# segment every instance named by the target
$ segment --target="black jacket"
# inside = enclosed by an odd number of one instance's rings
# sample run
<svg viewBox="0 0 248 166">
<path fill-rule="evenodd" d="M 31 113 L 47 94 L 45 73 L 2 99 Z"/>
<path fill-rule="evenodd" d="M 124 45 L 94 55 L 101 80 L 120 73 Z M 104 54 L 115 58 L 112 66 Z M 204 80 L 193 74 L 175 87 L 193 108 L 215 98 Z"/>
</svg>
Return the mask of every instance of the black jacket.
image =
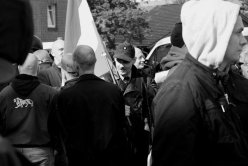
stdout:
<svg viewBox="0 0 248 166">
<path fill-rule="evenodd" d="M 217 71 L 208 68 L 201 64 L 191 56 L 187 54 L 186 58 L 167 79 L 164 83 L 154 99 L 155 115 L 155 127 L 152 154 L 153 162 L 153 166 L 162 166 L 166 165 L 175 166 L 217 166 L 221 165 L 229 166 L 248 165 L 247 156 L 247 144 L 241 128 L 240 121 L 237 113 L 233 111 L 224 98 L 223 86 L 220 84 Z"/>
<path fill-rule="evenodd" d="M 125 151 L 125 139 L 123 131 L 124 119 L 124 100 L 120 90 L 115 85 L 106 82 L 91 74 L 79 76 L 77 83 L 70 87 L 65 89 L 58 95 L 58 111 L 60 112 L 62 123 L 64 124 L 63 128 L 65 129 L 65 143 L 69 164 L 71 166 L 77 165 L 79 163 L 83 163 L 86 165 L 120 165 L 125 164 L 125 160 L 126 156 Z"/>
<path fill-rule="evenodd" d="M 115 75 L 115 80 L 118 86 L 121 90 L 125 101 L 125 105 L 130 106 L 130 116 L 126 120 L 127 138 L 129 141 L 130 146 L 135 157 L 134 157 L 136 161 L 132 161 L 132 165 L 146 165 L 146 162 L 149 149 L 149 143 L 151 142 L 151 138 L 153 125 L 153 118 L 151 108 L 151 103 L 157 91 L 157 87 L 155 81 L 151 81 L 147 82 L 147 76 L 142 74 L 139 69 L 138 71 L 134 65 L 132 68 L 130 81 L 128 83 L 124 83 L 117 73 Z M 113 82 L 110 73 L 108 73 L 102 76 L 107 81 Z M 145 122 L 146 119 L 151 131 L 149 133 L 143 129 L 147 128 L 147 124 Z"/>
<path fill-rule="evenodd" d="M 128 84 L 125 84 L 118 75 L 117 73 L 114 73 L 115 80 L 119 88 L 120 88 L 125 99 L 125 104 L 130 106 L 131 110 L 131 115 L 130 117 L 132 122 L 141 124 L 141 127 L 143 130 L 144 126 L 144 118 L 153 118 L 148 116 L 151 114 L 151 104 L 154 97 L 157 91 L 157 86 L 154 80 L 151 77 L 151 81 L 147 81 L 148 77 L 150 80 L 150 76 L 145 75 L 144 76 L 140 70 L 138 70 L 134 65 L 131 70 L 131 76 L 130 80 Z M 109 72 L 102 76 L 102 78 L 108 82 L 114 82 Z"/>
<path fill-rule="evenodd" d="M 239 114 L 246 136 L 248 141 L 248 138 L 248 97 L 248 79 L 244 78 L 237 70 L 231 70 L 230 74 L 229 75 L 228 90 L 232 95 L 231 97 L 232 101 L 236 106 L 232 109 L 235 111 Z"/>
<path fill-rule="evenodd" d="M 61 69 L 59 68 L 54 64 L 52 66 L 45 70 L 43 70 L 38 73 L 38 77 L 40 81 L 40 82 L 53 87 L 61 87 L 62 78 L 61 75 Z"/>
</svg>

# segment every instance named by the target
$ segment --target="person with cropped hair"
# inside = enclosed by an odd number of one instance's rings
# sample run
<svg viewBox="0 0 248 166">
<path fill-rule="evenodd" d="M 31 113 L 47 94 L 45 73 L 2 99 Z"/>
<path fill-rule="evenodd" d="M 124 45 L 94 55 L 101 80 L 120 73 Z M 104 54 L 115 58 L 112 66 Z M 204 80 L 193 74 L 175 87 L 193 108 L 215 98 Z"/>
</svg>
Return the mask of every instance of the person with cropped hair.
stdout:
<svg viewBox="0 0 248 166">
<path fill-rule="evenodd" d="M 20 74 L 15 77 L 11 84 L 4 88 L 0 93 L 0 134 L 11 142 L 13 146 L 34 164 L 38 166 L 53 166 L 53 162 L 54 158 L 53 149 L 47 126 L 48 116 L 50 112 L 50 105 L 53 97 L 57 92 L 55 89 L 47 85 L 40 83 L 37 77 L 38 65 L 38 60 L 36 56 L 32 54 L 29 54 L 26 59 L 23 65 L 18 66 Z"/>
<path fill-rule="evenodd" d="M 78 45 L 73 54 L 73 69 L 79 76 L 73 86 L 71 86 L 62 90 L 57 97 L 57 106 L 59 119 L 61 119 L 60 125 L 63 130 L 62 134 L 68 159 L 69 166 L 76 166 L 78 163 L 95 166 L 102 165 L 114 166 L 119 165 L 126 165 L 126 142 L 123 129 L 124 121 L 124 100 L 120 90 L 116 86 L 101 79 L 94 74 L 94 70 L 96 61 L 96 56 L 94 51 L 90 46 L 84 45 Z"/>
</svg>

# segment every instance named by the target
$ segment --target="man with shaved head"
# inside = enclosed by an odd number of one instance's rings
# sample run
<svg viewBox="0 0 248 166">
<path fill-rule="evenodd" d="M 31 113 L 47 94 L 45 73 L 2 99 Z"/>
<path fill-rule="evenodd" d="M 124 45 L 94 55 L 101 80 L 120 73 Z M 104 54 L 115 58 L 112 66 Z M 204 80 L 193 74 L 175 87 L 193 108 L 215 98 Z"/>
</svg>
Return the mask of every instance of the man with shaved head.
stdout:
<svg viewBox="0 0 248 166">
<path fill-rule="evenodd" d="M 80 45 L 82 46 L 78 46 L 74 53 L 73 58 L 74 61 L 77 69 L 78 69 L 79 73 L 79 75 L 86 74 L 94 74 L 94 69 L 96 61 L 95 53 L 91 47 L 84 45 Z"/>
<path fill-rule="evenodd" d="M 124 165 L 126 156 L 125 154 L 126 148 L 125 139 L 123 131 L 124 112 L 124 100 L 121 92 L 118 87 L 101 79 L 94 75 L 94 69 L 96 61 L 96 57 L 92 48 L 86 45 L 79 45 L 75 50 L 73 54 L 73 61 L 75 69 L 79 75 L 77 82 L 72 86 L 66 89 L 62 90 L 58 96 L 58 111 L 61 118 L 61 124 L 63 124 L 65 139 L 65 148 L 68 156 L 69 166 L 75 166 L 79 163 L 82 163 L 93 166 L 102 165 L 114 166 Z"/>
<path fill-rule="evenodd" d="M 19 66 L 19 73 L 10 84 L 1 91 L 0 96 L 0 133 L 5 137 L 12 143 L 14 147 L 26 156 L 30 161 L 36 165 L 49 166 L 53 166 L 53 151 L 51 147 L 51 142 L 47 127 L 48 114 L 50 113 L 50 105 L 52 97 L 57 93 L 55 89 L 47 85 L 40 83 L 37 77 L 38 63 L 37 57 L 33 54 L 29 54 L 26 59 L 23 65 Z"/>
</svg>

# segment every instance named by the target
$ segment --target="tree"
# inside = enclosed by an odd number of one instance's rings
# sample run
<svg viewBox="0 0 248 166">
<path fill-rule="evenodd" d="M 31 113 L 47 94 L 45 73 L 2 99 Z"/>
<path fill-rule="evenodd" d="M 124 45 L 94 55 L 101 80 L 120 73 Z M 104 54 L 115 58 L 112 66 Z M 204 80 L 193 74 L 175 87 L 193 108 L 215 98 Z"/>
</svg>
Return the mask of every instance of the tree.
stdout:
<svg viewBox="0 0 248 166">
<path fill-rule="evenodd" d="M 129 42 L 136 41 L 140 42 L 148 35 L 150 30 L 148 22 L 145 18 L 146 11 L 138 7 L 138 3 L 134 1 L 128 0 L 88 0 L 89 5 L 99 33 L 102 37 L 107 47 L 111 54 L 115 48 L 116 44 L 116 37 L 119 36 L 124 37 L 125 40 Z"/>
<path fill-rule="evenodd" d="M 242 8 L 241 12 L 245 15 L 248 16 L 248 0 L 240 0 L 240 1 L 242 4 Z"/>
</svg>

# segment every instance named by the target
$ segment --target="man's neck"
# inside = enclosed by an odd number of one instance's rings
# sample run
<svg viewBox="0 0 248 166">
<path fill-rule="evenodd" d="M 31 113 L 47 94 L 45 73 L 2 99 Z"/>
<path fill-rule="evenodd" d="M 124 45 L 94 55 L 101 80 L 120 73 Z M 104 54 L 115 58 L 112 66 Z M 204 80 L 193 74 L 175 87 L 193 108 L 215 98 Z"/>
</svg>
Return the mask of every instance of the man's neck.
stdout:
<svg viewBox="0 0 248 166">
<path fill-rule="evenodd" d="M 88 74 L 94 74 L 94 71 L 79 71 L 79 76 L 80 76 Z"/>
</svg>

